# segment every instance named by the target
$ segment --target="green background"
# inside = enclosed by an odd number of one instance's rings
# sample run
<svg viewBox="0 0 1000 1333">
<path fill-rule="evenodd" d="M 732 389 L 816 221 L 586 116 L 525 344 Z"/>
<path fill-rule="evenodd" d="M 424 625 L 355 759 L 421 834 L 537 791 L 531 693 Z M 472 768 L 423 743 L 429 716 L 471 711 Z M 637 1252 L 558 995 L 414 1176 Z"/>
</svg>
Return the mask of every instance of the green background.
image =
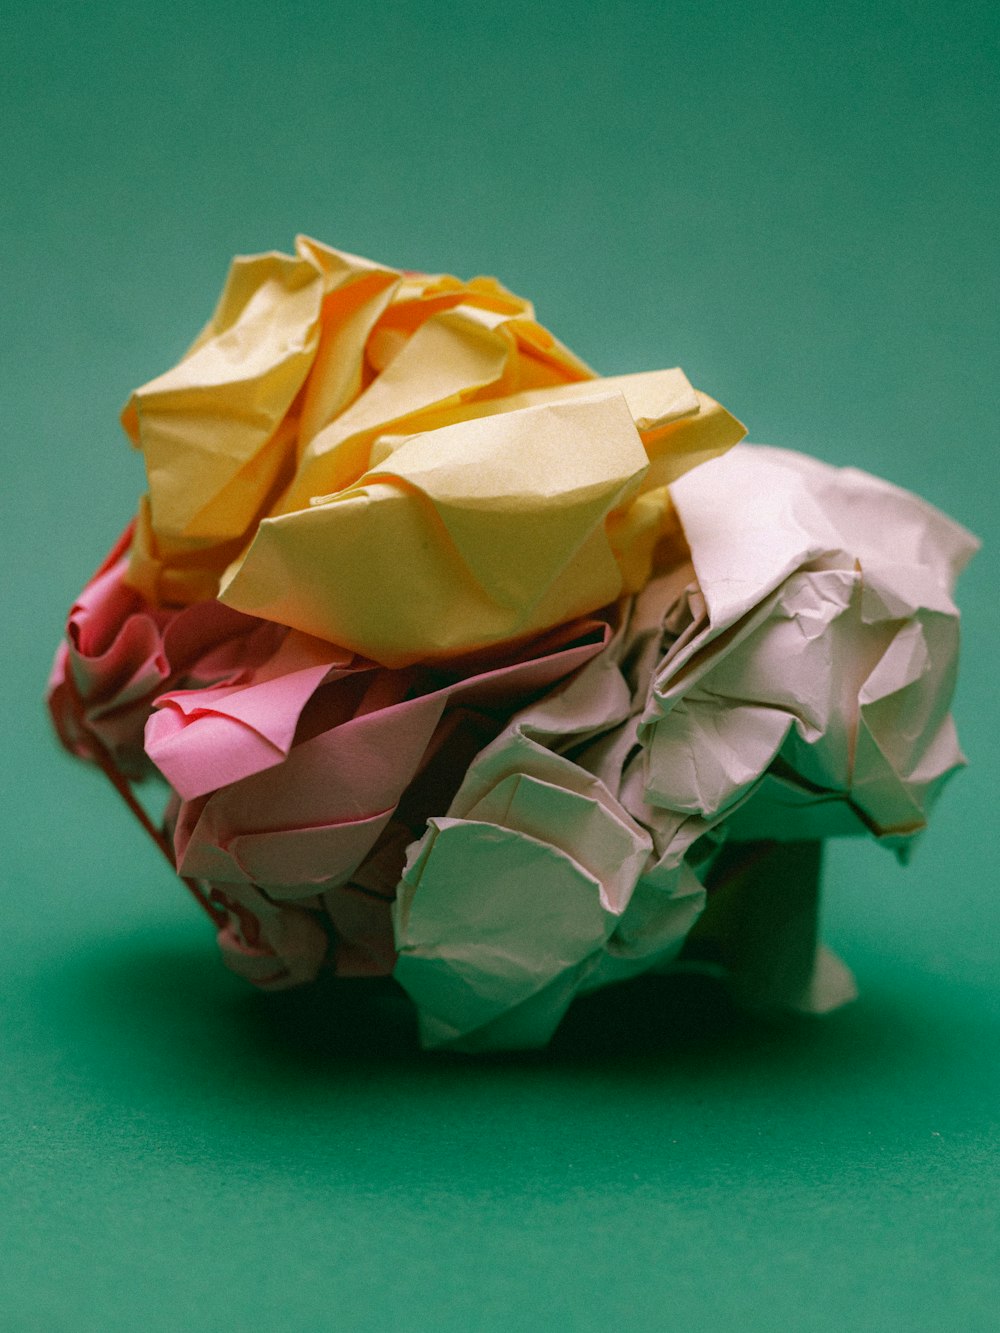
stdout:
<svg viewBox="0 0 1000 1333">
<path fill-rule="evenodd" d="M 997 716 L 997 15 L 992 3 L 544 4 L 133 3 L 20 5 L 5 21 L 3 165 L 3 696 L 0 1100 L 3 1146 L 0 1324 L 6 1329 L 984 1329 L 996 1327 L 998 1251 Z M 826 936 L 857 970 L 861 1001 L 825 1022 L 760 1025 L 736 1018 L 717 993 L 691 983 L 640 984 L 575 1006 L 550 1053 L 477 1062 L 419 1055 L 406 1006 L 377 987 L 273 998 L 249 993 L 219 965 L 209 930 L 101 778 L 56 752 L 39 701 L 66 607 L 131 513 L 142 479 L 115 419 L 128 390 L 171 365 L 211 310 L 231 253 L 289 247 L 297 230 L 396 265 L 495 275 L 536 301 L 542 321 L 605 373 L 677 364 L 748 423 L 753 438 L 868 468 L 922 493 L 988 539 L 962 586 L 966 652 L 956 713 L 972 767 L 949 788 L 911 868 L 858 842 L 835 847 L 826 872 Z"/>
</svg>

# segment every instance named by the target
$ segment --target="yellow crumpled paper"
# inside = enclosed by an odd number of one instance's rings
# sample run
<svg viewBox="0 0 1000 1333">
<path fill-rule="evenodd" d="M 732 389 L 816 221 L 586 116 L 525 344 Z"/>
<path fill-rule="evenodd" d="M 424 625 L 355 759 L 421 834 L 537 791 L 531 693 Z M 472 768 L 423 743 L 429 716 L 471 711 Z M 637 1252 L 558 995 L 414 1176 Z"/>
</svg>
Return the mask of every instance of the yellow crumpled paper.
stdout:
<svg viewBox="0 0 1000 1333">
<path fill-rule="evenodd" d="M 139 506 L 129 578 L 153 603 L 182 604 L 215 596 L 238 609 L 293 626 L 391 666 L 455 655 L 535 633 L 643 587 L 654 566 L 657 544 L 672 528 L 668 485 L 696 464 L 722 453 L 742 437 L 744 428 L 675 369 L 602 379 L 536 322 L 532 305 L 488 277 L 466 281 L 394 270 L 300 237 L 293 257 L 274 253 L 235 260 L 214 317 L 179 365 L 135 392 L 123 412 L 124 428 L 145 456 L 149 494 Z"/>
</svg>

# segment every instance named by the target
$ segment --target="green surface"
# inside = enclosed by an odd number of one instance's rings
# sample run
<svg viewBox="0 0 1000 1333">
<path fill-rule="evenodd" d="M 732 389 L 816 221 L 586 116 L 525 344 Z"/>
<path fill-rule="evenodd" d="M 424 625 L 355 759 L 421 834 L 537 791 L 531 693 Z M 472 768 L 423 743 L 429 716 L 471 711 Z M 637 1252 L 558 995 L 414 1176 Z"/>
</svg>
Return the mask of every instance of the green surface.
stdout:
<svg viewBox="0 0 1000 1333">
<path fill-rule="evenodd" d="M 18 6 L 5 24 L 3 245 L 4 667 L 3 859 L 0 1327 L 17 1330 L 448 1329 L 993 1329 L 1000 1292 L 997 1237 L 998 919 L 995 848 L 997 697 L 997 14 L 991 4 L 685 5 L 197 5 Z M 827 866 L 827 936 L 856 968 L 863 998 L 828 1022 L 762 1026 L 738 1020 L 704 984 L 643 984 L 576 1005 L 550 1054 L 469 1063 L 418 1055 L 406 1008 L 376 987 L 273 998 L 248 993 L 218 965 L 210 933 L 101 779 L 56 752 L 38 702 L 65 608 L 129 515 L 142 480 L 114 418 L 129 389 L 171 364 L 210 310 L 232 252 L 289 246 L 296 230 L 399 265 L 495 274 L 536 300 L 541 318 L 606 373 L 676 364 L 750 424 L 752 438 L 855 463 L 922 492 L 992 542 L 965 579 L 966 651 L 957 714 L 972 767 L 951 786 L 910 869 L 860 843 L 836 847 Z"/>
</svg>

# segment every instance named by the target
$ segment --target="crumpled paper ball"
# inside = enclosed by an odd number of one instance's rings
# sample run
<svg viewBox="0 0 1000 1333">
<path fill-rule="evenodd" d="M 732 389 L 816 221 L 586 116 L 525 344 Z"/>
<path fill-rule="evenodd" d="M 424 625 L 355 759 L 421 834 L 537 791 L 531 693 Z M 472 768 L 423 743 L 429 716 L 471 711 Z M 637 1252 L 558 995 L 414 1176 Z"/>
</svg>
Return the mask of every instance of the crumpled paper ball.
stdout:
<svg viewBox="0 0 1000 1333">
<path fill-rule="evenodd" d="M 854 994 L 850 972 L 819 943 L 819 844 L 828 836 L 865 834 L 906 855 L 947 777 L 963 762 L 949 712 L 958 648 L 954 584 L 976 541 L 937 510 L 887 482 L 786 451 L 738 444 L 744 428 L 675 369 L 601 379 L 537 323 L 531 305 L 490 279 L 459 280 L 392 270 L 300 237 L 295 254 L 236 260 L 214 316 L 180 365 L 133 394 L 122 419 L 145 458 L 149 488 L 135 519 L 73 605 L 48 688 L 58 738 L 77 757 L 100 764 L 214 921 L 225 964 L 262 990 L 309 983 L 325 969 L 343 977 L 393 975 L 416 1004 L 423 1043 L 471 1051 L 544 1045 L 575 995 L 646 972 L 696 966 L 718 972 L 745 1003 L 824 1012 Z M 138 781 L 160 784 L 164 817 L 157 828 L 133 794 Z"/>
</svg>

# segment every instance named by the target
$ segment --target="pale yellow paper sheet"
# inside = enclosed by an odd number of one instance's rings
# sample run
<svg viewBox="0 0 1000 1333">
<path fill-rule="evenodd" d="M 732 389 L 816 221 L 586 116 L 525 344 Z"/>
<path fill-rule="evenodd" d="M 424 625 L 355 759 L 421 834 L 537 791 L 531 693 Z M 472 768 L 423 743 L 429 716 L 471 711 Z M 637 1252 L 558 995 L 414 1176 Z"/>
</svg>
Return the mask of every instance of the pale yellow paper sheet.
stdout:
<svg viewBox="0 0 1000 1333">
<path fill-rule="evenodd" d="M 743 428 L 717 405 L 697 394 L 678 370 L 530 391 L 509 398 L 465 406 L 452 423 L 404 437 L 383 434 L 366 444 L 373 466 L 353 484 L 262 522 L 250 550 L 228 570 L 219 595 L 227 604 L 325 637 L 390 666 L 449 656 L 530 635 L 609 602 L 647 581 L 671 505 L 665 481 L 736 443 Z M 656 473 L 656 488 L 644 484 L 650 471 Z"/>
<path fill-rule="evenodd" d="M 135 392 L 122 415 L 127 431 L 145 456 L 149 488 L 137 518 L 129 580 L 153 602 L 180 604 L 221 595 L 230 605 L 297 626 L 387 664 L 453 655 L 536 632 L 644 585 L 654 568 L 658 543 L 672 524 L 668 484 L 690 467 L 729 448 L 744 432 L 738 422 L 673 369 L 597 380 L 592 370 L 536 322 L 532 305 L 485 277 L 469 281 L 400 272 L 299 237 L 294 257 L 274 253 L 235 260 L 214 317 L 179 365 Z M 597 406 L 595 396 L 616 395 L 626 411 Z"/>
</svg>

